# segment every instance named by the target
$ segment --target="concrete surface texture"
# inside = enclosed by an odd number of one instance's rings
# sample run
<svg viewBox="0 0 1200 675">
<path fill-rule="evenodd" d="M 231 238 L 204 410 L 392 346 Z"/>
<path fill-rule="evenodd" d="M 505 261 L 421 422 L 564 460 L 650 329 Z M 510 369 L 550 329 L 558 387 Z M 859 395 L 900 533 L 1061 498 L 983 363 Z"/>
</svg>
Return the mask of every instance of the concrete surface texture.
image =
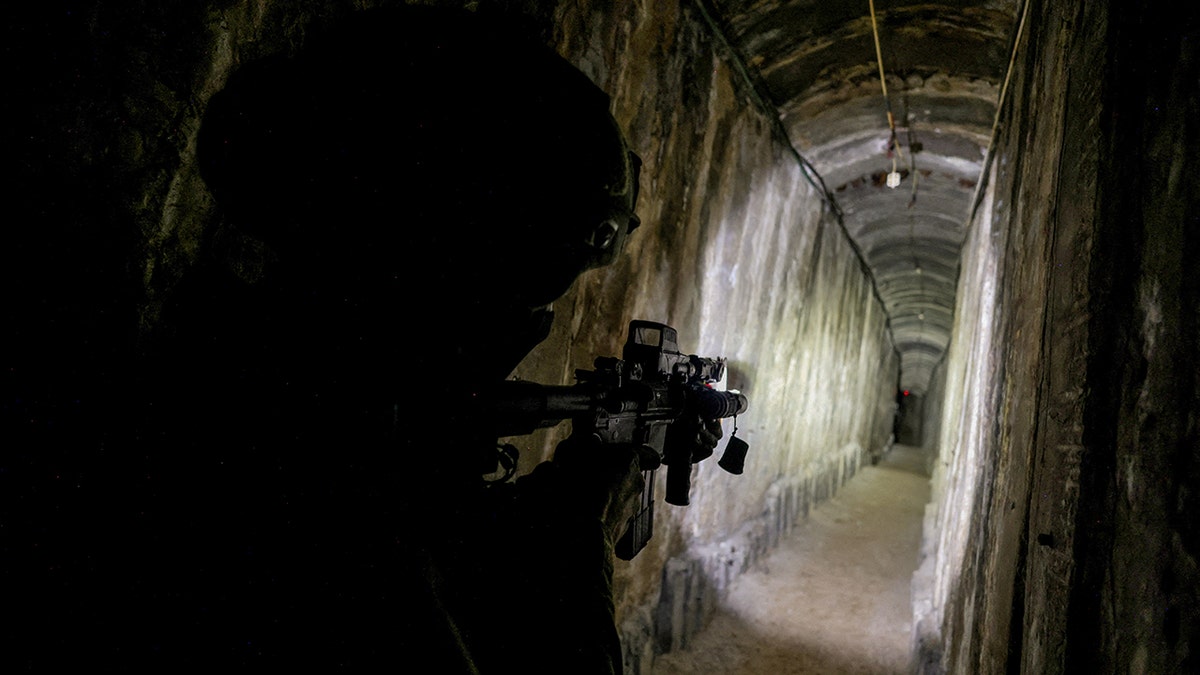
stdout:
<svg viewBox="0 0 1200 675">
<path fill-rule="evenodd" d="M 923 672 L 1171 672 L 1200 670 L 1200 431 L 1200 300 L 1197 153 L 1200 142 L 1200 9 L 1192 4 L 999 0 L 876 4 L 876 25 L 863 4 L 770 0 L 445 1 L 438 4 L 514 13 L 612 97 L 612 112 L 642 160 L 640 227 L 615 265 L 585 274 L 557 304 L 552 334 L 513 375 L 549 384 L 570 382 L 572 370 L 619 351 L 630 318 L 658 320 L 676 326 L 685 352 L 730 358 L 728 385 L 749 395 L 750 410 L 737 424 L 751 447 L 744 476 L 723 475 L 710 460 L 696 467 L 692 505 L 664 512 L 650 548 L 615 574 L 629 673 L 690 642 L 742 573 L 755 569 L 821 503 L 888 447 L 897 384 L 915 394 L 904 441 L 928 447 L 932 479 L 913 614 Z M 43 7 L 11 22 L 12 111 L 20 117 L 3 130 L 15 164 L 12 243 L 3 247 L 6 334 L 6 418 L 35 439 L 4 472 L 18 498 L 36 496 L 63 523 L 79 514 L 55 508 L 70 475 L 81 505 L 101 498 L 94 463 L 112 449 L 89 421 L 122 383 L 122 366 L 159 327 L 159 307 L 201 265 L 222 266 L 240 283 L 253 283 L 272 251 L 222 220 L 197 170 L 194 139 L 206 104 L 234 69 L 261 57 L 295 51 L 318 27 L 385 1 L 241 0 L 177 4 L 91 1 Z M 521 472 L 551 455 L 560 430 L 523 439 Z M 883 181 L 894 166 L 903 180 L 893 191 Z M 486 129 L 488 104 L 479 103 L 480 129 Z M 889 108 L 897 129 L 890 156 Z M 890 98 L 879 91 L 880 59 Z"/>
<path fill-rule="evenodd" d="M 911 651 L 911 614 L 910 581 L 918 562 L 923 510 L 929 496 L 926 450 L 897 444 L 874 466 L 866 466 L 831 499 L 818 505 L 756 568 L 735 580 L 715 612 L 711 623 L 679 650 L 658 657 L 650 671 L 656 675 L 680 675 L 697 673 L 811 675 L 894 674 L 909 672 Z"/>
<path fill-rule="evenodd" d="M 922 634 L 922 672 L 1196 672 L 1200 631 L 1195 602 L 1200 595 L 1196 517 L 1198 363 L 1197 318 L 1200 296 L 1193 264 L 1197 240 L 1195 184 L 1178 179 L 1197 167 L 1186 145 L 1197 132 L 1195 76 L 1196 13 L 1108 4 L 1078 5 L 1031 2 L 988 187 L 974 217 L 964 250 L 954 342 L 936 384 L 941 452 L 933 478 L 935 500 L 929 515 L 931 556 L 916 606 Z M 1134 38 L 1133 31 L 1152 28 L 1153 39 Z"/>
<path fill-rule="evenodd" d="M 726 583 L 762 555 L 811 505 L 828 495 L 889 442 L 899 357 L 871 279 L 820 189 L 779 139 L 769 111 L 746 103 L 746 82 L 693 5 L 564 4 L 554 18 L 559 51 L 613 95 L 613 112 L 644 161 L 639 209 L 644 225 L 631 236 L 626 256 L 611 267 L 586 273 L 555 306 L 557 317 L 550 335 L 512 375 L 541 382 L 569 382 L 574 368 L 587 367 L 597 355 L 617 354 L 629 319 L 646 318 L 676 326 L 683 351 L 729 359 L 728 387 L 744 391 L 751 409 L 737 420 L 739 436 L 751 444 L 744 475 L 732 476 L 702 461 L 694 471 L 690 505 L 657 510 L 654 539 L 634 561 L 617 564 L 618 615 L 631 671 L 699 627 Z M 525 468 L 549 456 L 562 431 L 520 440 Z M 636 57 L 645 53 L 660 55 L 647 61 Z"/>
</svg>

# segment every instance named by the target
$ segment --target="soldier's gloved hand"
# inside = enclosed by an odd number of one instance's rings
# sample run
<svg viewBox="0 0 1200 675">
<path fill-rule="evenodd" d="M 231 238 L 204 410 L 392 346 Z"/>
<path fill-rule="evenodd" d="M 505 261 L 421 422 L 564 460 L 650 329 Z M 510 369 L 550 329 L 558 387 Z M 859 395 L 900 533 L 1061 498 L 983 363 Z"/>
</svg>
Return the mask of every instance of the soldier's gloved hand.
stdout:
<svg viewBox="0 0 1200 675">
<path fill-rule="evenodd" d="M 691 459 L 691 463 L 697 463 L 711 456 L 723 435 L 720 419 L 705 420 L 698 418 L 695 427 L 695 436 Z"/>
</svg>

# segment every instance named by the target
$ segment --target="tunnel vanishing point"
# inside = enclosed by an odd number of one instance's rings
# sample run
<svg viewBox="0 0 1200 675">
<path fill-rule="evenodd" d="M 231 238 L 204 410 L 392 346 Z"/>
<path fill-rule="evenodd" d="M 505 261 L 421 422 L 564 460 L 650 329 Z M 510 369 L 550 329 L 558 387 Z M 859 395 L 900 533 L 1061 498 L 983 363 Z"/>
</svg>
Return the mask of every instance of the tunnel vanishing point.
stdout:
<svg viewBox="0 0 1200 675">
<path fill-rule="evenodd" d="M 617 612 L 627 672 L 646 672 L 656 655 L 682 647 L 701 626 L 732 579 L 762 558 L 808 510 L 897 441 L 928 448 L 933 488 L 913 590 L 914 673 L 1171 673 L 1200 671 L 1200 157 L 1200 12 L 1194 3 L 1040 0 L 875 1 L 741 0 L 496 2 L 438 3 L 517 15 L 611 97 L 611 111 L 642 160 L 639 228 L 615 264 L 585 273 L 558 302 L 551 334 L 512 375 L 564 385 L 596 355 L 618 354 L 630 319 L 645 318 L 675 326 L 685 352 L 728 358 L 728 382 L 753 402 L 736 425 L 752 448 L 740 477 L 698 464 L 687 508 L 664 507 L 647 551 L 616 568 Z M 122 368 L 153 337 L 174 290 L 202 266 L 218 266 L 241 283 L 254 285 L 272 256 L 262 243 L 224 223 L 196 169 L 195 137 L 206 103 L 239 64 L 298 49 L 312 28 L 382 2 L 230 0 L 182 4 L 91 0 L 22 10 L 6 24 L 5 160 L 10 165 L 4 245 L 4 450 L 0 452 L 0 534 L 6 587 L 34 590 L 35 601 L 10 617 L 70 648 L 69 615 L 88 589 L 53 581 L 73 570 L 79 580 L 95 561 L 74 542 L 83 521 L 107 509 L 111 472 L 144 468 L 106 438 L 103 421 L 131 385 Z M 549 456 L 560 431 L 523 439 L 521 472 Z M 489 125 L 490 100 L 478 100 L 471 135 L 505 133 Z M 5 657 L 32 664 L 12 629 L 4 629 Z M 539 182 L 531 176 L 527 199 L 536 208 Z"/>
</svg>

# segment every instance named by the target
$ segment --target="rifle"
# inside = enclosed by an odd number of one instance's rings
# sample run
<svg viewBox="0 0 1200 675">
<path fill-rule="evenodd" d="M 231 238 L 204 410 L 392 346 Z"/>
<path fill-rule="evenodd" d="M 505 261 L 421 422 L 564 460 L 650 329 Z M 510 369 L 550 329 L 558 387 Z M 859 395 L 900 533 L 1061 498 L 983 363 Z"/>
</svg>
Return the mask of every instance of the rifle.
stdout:
<svg viewBox="0 0 1200 675">
<path fill-rule="evenodd" d="M 572 422 L 572 439 L 588 437 L 603 445 L 622 445 L 639 451 L 644 480 L 640 510 L 628 520 L 625 532 L 614 548 L 618 558 L 629 561 L 643 549 L 653 534 L 654 478 L 656 469 L 665 464 L 668 472 L 664 502 L 685 507 L 689 502 L 692 464 L 710 456 L 714 448 L 699 438 L 705 423 L 745 413 L 749 401 L 738 391 L 720 391 L 711 387 L 725 376 L 725 359 L 682 354 L 678 349 L 676 329 L 657 322 L 633 320 L 621 357 L 596 357 L 593 370 L 576 369 L 576 384 L 554 386 L 514 380 L 504 381 L 477 396 L 497 437 L 527 435 L 538 429 L 552 427 L 569 418 Z M 730 473 L 741 474 L 748 445 L 736 436 L 736 427 L 719 465 Z"/>
</svg>

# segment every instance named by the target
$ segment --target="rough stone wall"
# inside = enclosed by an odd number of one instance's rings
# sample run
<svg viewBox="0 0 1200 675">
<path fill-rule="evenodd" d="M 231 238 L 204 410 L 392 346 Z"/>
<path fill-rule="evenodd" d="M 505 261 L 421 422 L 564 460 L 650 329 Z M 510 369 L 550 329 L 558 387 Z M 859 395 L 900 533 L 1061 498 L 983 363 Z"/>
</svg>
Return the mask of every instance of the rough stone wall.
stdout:
<svg viewBox="0 0 1200 675">
<path fill-rule="evenodd" d="M 613 96 L 613 112 L 644 162 L 639 213 L 644 222 L 618 264 L 586 274 L 559 303 L 552 334 L 514 374 L 544 383 L 570 382 L 570 373 L 600 355 L 619 354 L 629 318 L 662 320 L 678 328 L 684 351 L 730 358 L 728 385 L 749 395 L 750 411 L 738 421 L 738 434 L 751 444 L 745 475 L 731 477 L 708 460 L 695 470 L 691 506 L 661 507 L 654 540 L 642 556 L 617 566 L 618 600 L 630 672 L 643 670 L 657 652 L 681 646 L 704 622 L 713 601 L 736 574 L 750 566 L 816 502 L 827 497 L 890 442 L 897 360 L 881 305 L 840 228 L 764 113 L 751 104 L 748 90 L 695 5 L 628 1 L 443 3 L 504 6 L 527 15 L 557 49 Z M 38 101 L 9 133 L 21 168 L 19 215 L 29 223 L 5 254 L 21 261 L 5 269 L 15 300 L 8 308 L 13 349 L 28 357 L 5 373 L 6 383 L 33 393 L 5 419 L 38 418 L 24 430 L 80 428 L 79 444 L 100 442 L 86 433 L 92 400 L 119 387 L 121 365 L 136 352 L 139 336 L 154 330 L 160 304 L 202 257 L 219 257 L 246 279 L 255 279 L 264 255 L 260 245 L 222 225 L 194 164 L 194 139 L 206 102 L 237 64 L 299 47 L 310 27 L 380 2 L 247 0 L 169 6 L 150 3 L 76 3 L 75 9 L 47 8 L 24 24 L 15 43 L 16 63 L 42 62 L 19 83 Z M 522 472 L 549 456 L 563 428 L 522 441 Z M 43 476 L 6 476 L 53 502 Z M 54 307 L 52 325 L 22 325 L 21 316 Z"/>
<path fill-rule="evenodd" d="M 1088 282 L 1093 291 L 1086 362 L 1085 454 L 1080 469 L 1080 503 L 1075 523 L 1077 572 L 1066 620 L 1066 669 L 1139 672 L 1192 672 L 1200 669 L 1200 535 L 1196 519 L 1200 481 L 1200 289 L 1196 263 L 1200 248 L 1200 186 L 1192 179 L 1200 168 L 1195 152 L 1200 135 L 1200 9 L 1156 3 L 1148 7 L 1114 7 L 1108 20 L 1108 86 L 1084 100 L 1099 98 L 1100 109 L 1112 112 L 1077 130 L 1084 139 L 1098 129 L 1104 134 L 1096 151 L 1098 203 L 1093 225 L 1086 210 L 1078 212 L 1078 230 L 1092 230 L 1095 242 Z M 1099 61 L 1086 48 L 1077 51 L 1085 61 Z"/>
<path fill-rule="evenodd" d="M 995 377 L 996 327 L 996 269 L 998 253 L 992 234 L 991 204 L 987 201 L 971 224 L 963 250 L 953 332 L 938 389 L 943 390 L 944 404 L 936 447 L 940 450 L 932 472 L 931 487 L 934 497 L 926 512 L 921 562 L 913 578 L 914 630 L 919 671 L 937 672 L 943 657 L 942 645 L 953 643 L 952 634 L 959 624 L 946 616 L 955 609 L 950 601 L 965 564 L 973 557 L 969 543 L 977 540 L 976 508 L 988 483 L 982 472 L 990 468 L 985 454 L 989 427 L 994 421 L 994 405 L 989 397 L 991 382 Z"/>
<path fill-rule="evenodd" d="M 921 426 L 922 430 L 921 442 L 922 447 L 929 449 L 936 448 L 941 434 L 941 421 L 945 402 L 946 368 L 945 355 L 933 368 L 922 412 Z M 931 461 L 936 460 L 937 452 L 927 454 Z"/>
<path fill-rule="evenodd" d="M 794 158 L 780 146 L 768 119 L 754 107 L 728 56 L 692 4 L 602 3 L 564 5 L 555 18 L 555 41 L 561 52 L 612 95 L 614 113 L 644 161 L 640 213 L 645 224 L 632 238 L 628 256 L 610 268 L 589 273 L 557 304 L 554 331 L 514 375 L 546 382 L 588 365 L 596 354 L 618 354 L 629 318 L 649 318 L 676 326 L 685 352 L 729 358 L 728 386 L 747 393 L 751 408 L 738 422 L 738 435 L 752 444 L 744 475 L 731 477 L 709 460 L 695 468 L 689 507 L 660 506 L 653 541 L 633 562 L 617 564 L 618 612 L 631 673 L 648 667 L 654 654 L 680 647 L 701 627 L 726 585 L 767 551 L 815 502 L 829 497 L 872 454 L 882 453 L 890 439 L 897 361 L 882 308 L 836 220 L 828 214 Z M 548 457 L 560 431 L 532 441 L 531 463 Z"/>
<path fill-rule="evenodd" d="M 927 523 L 927 553 L 937 559 L 918 574 L 921 667 L 924 672 L 1189 672 L 1196 669 L 1197 541 L 1193 517 L 1197 475 L 1198 290 L 1192 266 L 1199 240 L 1196 185 L 1183 178 L 1196 164 L 1193 154 L 1198 119 L 1196 11 L 1053 2 L 1034 3 L 1003 116 L 987 197 L 976 215 L 964 253 L 955 341 L 950 352 L 935 506 Z M 974 381 L 960 384 L 954 373 L 971 367 L 981 371 Z M 995 267 L 976 274 L 979 260 Z M 972 317 L 991 314 L 988 326 Z"/>
<path fill-rule="evenodd" d="M 1064 438 L 1052 454 L 1039 460 L 1037 447 L 1047 435 L 1073 430 L 1065 406 L 1058 407 L 1056 423 L 1038 428 L 1046 410 L 1044 378 L 1053 378 L 1059 389 L 1069 389 L 1078 382 L 1063 359 L 1081 350 L 1078 340 L 1052 339 L 1051 332 L 1077 330 L 1081 322 L 1062 318 L 1073 311 L 1064 307 L 1055 318 L 1050 267 L 1059 221 L 1053 208 L 1063 167 L 1083 160 L 1079 156 L 1065 159 L 1064 135 L 1067 124 L 1066 50 L 1072 33 L 1052 5 L 1033 8 L 1004 110 L 1003 135 L 997 140 L 987 195 L 976 214 L 963 258 L 963 271 L 970 261 L 986 261 L 987 269 L 960 277 L 959 307 L 991 317 L 987 325 L 956 324 L 956 339 L 975 346 L 971 358 L 951 353 L 952 369 L 972 362 L 979 375 L 963 389 L 965 404 L 960 407 L 948 387 L 945 407 L 956 412 L 944 419 L 942 474 L 935 474 L 935 493 L 940 494 L 935 592 L 932 596 L 934 634 L 921 636 L 924 664 L 931 670 L 997 672 L 1008 668 L 1010 647 L 1020 647 L 1021 597 L 1028 584 L 1044 595 L 1046 609 L 1058 608 L 1067 591 L 1068 573 L 1028 579 L 1021 571 L 1029 555 L 1029 513 L 1036 508 L 1069 517 L 1076 504 L 1068 498 L 1033 503 L 1033 483 L 1045 481 L 1044 490 L 1072 488 L 1060 460 L 1080 445 Z M 1060 279 L 1084 266 L 1085 255 L 1062 236 L 1067 266 L 1056 268 Z M 1070 564 L 1067 556 L 1051 558 L 1056 565 Z"/>
</svg>

